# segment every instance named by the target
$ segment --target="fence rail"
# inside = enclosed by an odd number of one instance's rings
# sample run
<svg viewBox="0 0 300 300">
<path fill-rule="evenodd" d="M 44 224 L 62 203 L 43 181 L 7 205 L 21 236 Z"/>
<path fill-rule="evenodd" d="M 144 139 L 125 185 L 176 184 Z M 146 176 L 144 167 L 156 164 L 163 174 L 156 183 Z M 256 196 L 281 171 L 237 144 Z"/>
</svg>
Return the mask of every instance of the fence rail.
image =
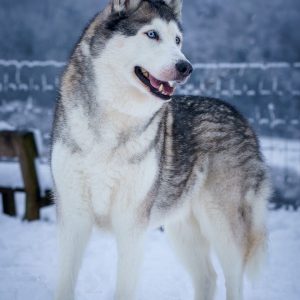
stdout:
<svg viewBox="0 0 300 300">
<path fill-rule="evenodd" d="M 202 79 L 195 80 L 178 90 L 181 92 L 189 92 L 195 94 L 201 92 L 227 96 L 238 96 L 245 95 L 251 97 L 277 95 L 282 96 L 287 93 L 293 96 L 300 96 L 300 85 L 299 80 L 285 81 L 283 85 L 278 75 L 288 72 L 290 76 L 294 72 L 298 80 L 300 75 L 300 62 L 289 63 L 285 62 L 280 62 L 260 63 L 256 62 L 250 63 L 229 63 L 224 62 L 220 63 L 197 63 L 193 65 L 196 72 L 205 72 L 207 76 Z M 45 92 L 52 91 L 58 88 L 59 82 L 59 76 L 66 63 L 53 60 L 43 61 L 30 61 L 0 60 L 0 93 L 8 92 L 27 91 L 36 92 L 40 91 Z M 256 87 L 249 87 L 247 82 L 235 79 L 246 76 L 248 71 L 254 71 L 258 74 L 263 74 L 266 76 L 260 76 L 255 83 Z M 224 72 L 234 72 L 228 80 L 225 85 Z M 31 76 L 22 77 L 22 72 L 28 73 L 28 69 L 31 70 Z M 215 78 L 217 74 L 219 78 Z"/>
</svg>

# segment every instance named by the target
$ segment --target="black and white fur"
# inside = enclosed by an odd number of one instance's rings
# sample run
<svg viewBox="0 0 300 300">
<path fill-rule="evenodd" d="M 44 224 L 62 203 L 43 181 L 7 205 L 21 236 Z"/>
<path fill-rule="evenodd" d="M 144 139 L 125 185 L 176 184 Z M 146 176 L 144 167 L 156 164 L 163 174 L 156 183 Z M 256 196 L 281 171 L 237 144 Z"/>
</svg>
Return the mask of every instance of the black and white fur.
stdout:
<svg viewBox="0 0 300 300">
<path fill-rule="evenodd" d="M 265 210 L 270 191 L 269 180 L 256 137 L 246 120 L 231 106 L 219 100 L 197 97 L 168 97 L 167 90 L 171 90 L 175 82 L 184 82 L 193 69 L 181 51 L 182 37 L 180 0 L 113 0 L 94 19 L 86 29 L 76 47 L 64 74 L 54 123 L 51 165 L 55 185 L 59 232 L 59 272 L 56 300 L 74 300 L 74 290 L 85 246 L 94 225 L 115 234 L 119 255 L 115 299 L 124 300 L 134 299 L 143 252 L 143 243 L 146 230 L 164 226 L 176 252 L 190 273 L 195 289 L 195 299 L 213 299 L 214 295 L 216 276 L 210 260 L 210 248 L 215 249 L 224 272 L 228 300 L 242 299 L 243 275 L 245 271 L 253 272 L 257 267 L 266 249 Z M 146 81 L 149 74 L 164 87 L 153 87 Z M 159 34 L 159 39 L 153 38 L 153 31 Z M 144 79 L 141 70 L 147 75 Z"/>
</svg>

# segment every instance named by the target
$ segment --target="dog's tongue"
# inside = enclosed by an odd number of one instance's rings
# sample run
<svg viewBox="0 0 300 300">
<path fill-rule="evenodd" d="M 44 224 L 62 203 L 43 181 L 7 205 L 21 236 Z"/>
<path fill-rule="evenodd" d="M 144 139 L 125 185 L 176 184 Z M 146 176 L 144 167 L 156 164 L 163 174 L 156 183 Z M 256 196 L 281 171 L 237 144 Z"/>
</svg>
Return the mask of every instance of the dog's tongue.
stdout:
<svg viewBox="0 0 300 300">
<path fill-rule="evenodd" d="M 163 84 L 163 89 L 164 93 L 168 94 L 169 95 L 173 93 L 174 89 L 174 88 L 170 86 L 168 82 L 166 82 L 160 81 L 155 78 L 149 74 L 149 79 L 152 86 L 158 90 L 161 84 Z"/>
<path fill-rule="evenodd" d="M 159 87 L 162 82 L 153 77 L 150 73 L 149 76 L 149 77 L 151 85 L 155 88 L 158 89 Z"/>
<path fill-rule="evenodd" d="M 171 87 L 168 83 L 164 83 L 164 92 L 169 95 L 171 95 L 174 91 L 174 87 Z"/>
</svg>

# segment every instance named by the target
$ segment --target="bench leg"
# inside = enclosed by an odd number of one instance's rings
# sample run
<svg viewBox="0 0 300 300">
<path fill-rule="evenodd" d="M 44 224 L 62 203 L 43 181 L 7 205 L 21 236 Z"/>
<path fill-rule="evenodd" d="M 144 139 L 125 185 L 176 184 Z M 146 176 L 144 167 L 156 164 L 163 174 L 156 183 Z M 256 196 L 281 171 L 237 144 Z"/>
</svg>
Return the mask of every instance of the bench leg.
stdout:
<svg viewBox="0 0 300 300">
<path fill-rule="evenodd" d="M 27 193 L 26 195 L 25 212 L 24 220 L 31 221 L 38 220 L 40 217 L 40 213 L 39 209 L 40 209 L 39 205 L 39 201 L 37 196 L 36 195 Z"/>
<path fill-rule="evenodd" d="M 2 191 L 3 210 L 3 213 L 8 215 L 11 216 L 16 216 L 16 211 L 14 195 L 14 191 L 9 189 L 5 191 Z"/>
</svg>

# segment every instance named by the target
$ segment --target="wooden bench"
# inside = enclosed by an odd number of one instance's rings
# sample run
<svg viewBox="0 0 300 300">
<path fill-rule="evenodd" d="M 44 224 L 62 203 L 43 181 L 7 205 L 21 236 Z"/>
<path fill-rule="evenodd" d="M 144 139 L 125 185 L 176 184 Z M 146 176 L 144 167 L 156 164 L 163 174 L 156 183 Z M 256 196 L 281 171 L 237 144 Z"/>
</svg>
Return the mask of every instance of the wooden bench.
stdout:
<svg viewBox="0 0 300 300">
<path fill-rule="evenodd" d="M 24 219 L 30 221 L 39 219 L 40 215 L 40 208 L 51 204 L 51 192 L 48 190 L 45 191 L 44 196 L 42 196 L 36 168 L 35 161 L 38 157 L 38 152 L 33 132 L 0 131 L 0 160 L 7 159 L 17 158 L 20 166 L 24 187 L 13 188 L 5 186 L 1 186 L 1 178 L 0 181 L 0 193 L 2 194 L 3 208 L 4 213 L 12 216 L 16 216 L 16 211 L 14 195 L 17 191 L 25 192 L 26 196 L 25 207 L 25 212 Z"/>
</svg>

